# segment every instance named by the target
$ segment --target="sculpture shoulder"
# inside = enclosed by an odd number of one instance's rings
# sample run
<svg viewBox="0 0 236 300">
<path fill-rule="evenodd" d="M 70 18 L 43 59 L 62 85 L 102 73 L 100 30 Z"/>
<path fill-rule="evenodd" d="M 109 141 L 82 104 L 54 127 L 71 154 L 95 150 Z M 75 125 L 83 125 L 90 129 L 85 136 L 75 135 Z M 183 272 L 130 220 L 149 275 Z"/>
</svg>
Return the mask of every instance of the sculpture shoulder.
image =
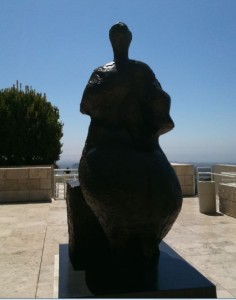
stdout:
<svg viewBox="0 0 236 300">
<path fill-rule="evenodd" d="M 146 71 L 154 74 L 152 70 L 149 66 L 149 65 L 141 61 L 137 60 L 129 60 L 130 62 L 131 67 L 132 65 L 136 68 L 139 68 L 141 70 L 146 70 Z"/>
<path fill-rule="evenodd" d="M 88 85 L 92 86 L 97 85 L 99 85 L 103 83 L 105 79 L 106 78 L 113 73 L 117 72 L 117 70 L 115 62 L 111 62 L 109 63 L 108 63 L 95 69 L 91 75 L 89 81 L 88 80 Z"/>
<path fill-rule="evenodd" d="M 104 98 L 104 91 L 111 80 L 111 77 L 114 77 L 117 72 L 115 62 L 111 62 L 106 64 L 95 69 L 92 73 L 87 84 L 83 93 L 83 94 L 80 106 L 80 110 L 82 113 L 89 114 L 89 116 L 94 109 L 94 99 Z"/>
<path fill-rule="evenodd" d="M 126 59 L 124 60 L 117 60 L 106 64 L 95 69 L 92 74 L 85 89 L 83 94 L 80 108 L 82 113 L 90 114 L 95 104 L 97 112 L 99 110 L 98 105 L 99 105 L 106 100 L 107 105 L 114 105 L 116 99 L 120 104 L 124 100 L 127 95 L 132 98 L 136 97 L 137 99 L 145 97 L 146 91 L 152 91 L 157 90 L 161 93 L 163 92 L 162 88 L 154 73 L 146 63 L 135 60 Z"/>
<path fill-rule="evenodd" d="M 97 68 L 93 71 L 93 74 L 99 72 L 108 72 L 119 71 L 123 68 L 127 68 L 128 69 L 133 67 L 134 68 L 146 69 L 148 71 L 153 73 L 154 74 L 150 67 L 145 63 L 141 61 L 130 59 L 126 59 L 124 60 L 118 60 L 107 63 L 104 65 Z"/>
<path fill-rule="evenodd" d="M 107 83 L 115 77 L 118 78 L 123 78 L 123 81 L 137 79 L 137 78 L 143 82 L 147 83 L 148 82 L 155 85 L 159 88 L 162 89 L 160 84 L 151 68 L 145 63 L 137 60 L 127 59 L 129 60 L 123 60 L 110 62 L 106 64 L 95 69 L 92 74 L 87 84 L 87 88 L 93 87 L 98 87 L 107 82 Z"/>
</svg>

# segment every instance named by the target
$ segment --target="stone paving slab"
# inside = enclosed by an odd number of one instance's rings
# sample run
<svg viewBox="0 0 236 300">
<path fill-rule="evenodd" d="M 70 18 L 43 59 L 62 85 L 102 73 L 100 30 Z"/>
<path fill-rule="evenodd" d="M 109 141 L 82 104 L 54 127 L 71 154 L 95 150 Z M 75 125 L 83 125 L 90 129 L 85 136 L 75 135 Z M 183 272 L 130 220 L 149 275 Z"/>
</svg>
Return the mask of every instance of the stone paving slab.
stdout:
<svg viewBox="0 0 236 300">
<path fill-rule="evenodd" d="M 66 204 L 64 200 L 58 200 L 51 203 L 19 204 L 9 205 L 0 205 L 0 298 L 55 298 L 58 294 L 57 284 L 58 280 L 58 260 L 59 244 L 68 243 L 68 237 L 66 211 Z M 219 298 L 236 298 L 236 219 L 231 217 L 220 214 L 211 216 L 199 213 L 198 198 L 192 198 L 184 198 L 182 211 L 173 227 L 166 237 L 165 242 L 169 244 L 177 252 L 217 286 L 217 294 Z"/>
<path fill-rule="evenodd" d="M 35 298 L 38 281 L 40 267 L 47 223 L 49 208 L 49 204 L 14 204 L 12 205 L 0 205 L 0 268 L 1 272 L 0 277 L 0 298 Z"/>
<path fill-rule="evenodd" d="M 194 202 L 193 198 L 185 198 L 182 211 L 172 229 L 165 238 L 165 241 L 170 245 L 190 263 L 217 286 L 217 296 L 220 298 L 232 298 L 236 297 L 235 291 L 236 283 L 236 219 L 219 213 L 215 215 L 208 215 L 199 213 L 198 198 Z"/>
</svg>

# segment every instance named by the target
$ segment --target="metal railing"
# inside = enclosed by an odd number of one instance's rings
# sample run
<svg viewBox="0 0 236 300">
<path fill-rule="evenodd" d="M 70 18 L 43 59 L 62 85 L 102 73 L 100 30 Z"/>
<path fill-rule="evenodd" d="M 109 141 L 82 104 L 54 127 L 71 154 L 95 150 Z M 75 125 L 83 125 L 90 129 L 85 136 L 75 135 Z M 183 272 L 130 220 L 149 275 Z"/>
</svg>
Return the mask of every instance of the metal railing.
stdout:
<svg viewBox="0 0 236 300">
<path fill-rule="evenodd" d="M 223 172 L 219 173 L 209 172 L 198 172 L 198 169 L 197 172 L 197 180 L 198 182 L 203 181 L 214 181 L 215 183 L 215 188 L 217 196 L 219 193 L 219 186 L 222 184 L 228 185 L 236 187 L 236 173 L 234 172 Z"/>
<path fill-rule="evenodd" d="M 234 186 L 236 187 L 236 173 L 234 172 L 229 172 L 213 173 L 211 167 L 198 167 L 197 170 L 197 182 L 202 181 L 215 181 L 216 191 L 217 195 L 218 193 L 220 184 L 225 184 L 229 185 Z M 66 187 L 67 181 L 72 180 L 78 180 L 78 169 L 55 169 L 54 172 L 54 199 L 65 199 L 66 197 Z"/>
<path fill-rule="evenodd" d="M 229 177 L 227 178 L 223 178 L 222 183 L 233 185 L 235 185 L 236 187 L 236 173 L 234 172 L 223 172 L 222 171 L 221 176 Z"/>
<path fill-rule="evenodd" d="M 212 168 L 209 166 L 206 166 L 202 167 L 197 167 L 197 182 L 202 181 L 213 181 L 212 172 Z"/>
<path fill-rule="evenodd" d="M 78 180 L 78 169 L 55 169 L 54 172 L 54 199 L 61 200 L 66 198 L 67 186 L 67 181 L 72 180 Z"/>
</svg>

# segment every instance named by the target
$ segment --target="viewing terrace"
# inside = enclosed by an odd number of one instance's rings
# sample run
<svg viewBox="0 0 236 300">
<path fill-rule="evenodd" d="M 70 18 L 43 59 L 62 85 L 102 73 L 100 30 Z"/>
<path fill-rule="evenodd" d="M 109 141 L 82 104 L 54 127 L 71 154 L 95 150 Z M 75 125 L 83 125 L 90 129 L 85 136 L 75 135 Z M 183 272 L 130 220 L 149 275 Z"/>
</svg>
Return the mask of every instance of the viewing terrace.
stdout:
<svg viewBox="0 0 236 300">
<path fill-rule="evenodd" d="M 68 236 L 66 206 L 66 201 L 62 197 L 61 200 L 52 200 L 52 202 L 42 203 L 1 204 L 0 209 L 0 266 L 1 270 L 0 281 L 0 298 L 58 298 L 58 262 L 59 244 L 68 243 Z M 216 208 L 216 213 L 204 214 L 199 212 L 199 198 L 195 196 L 185 196 L 183 200 L 183 206 L 180 214 L 173 227 L 165 238 L 164 241 L 200 272 L 217 286 L 217 298 L 236 298 L 236 218 L 219 212 L 219 199 L 217 195 Z"/>
</svg>

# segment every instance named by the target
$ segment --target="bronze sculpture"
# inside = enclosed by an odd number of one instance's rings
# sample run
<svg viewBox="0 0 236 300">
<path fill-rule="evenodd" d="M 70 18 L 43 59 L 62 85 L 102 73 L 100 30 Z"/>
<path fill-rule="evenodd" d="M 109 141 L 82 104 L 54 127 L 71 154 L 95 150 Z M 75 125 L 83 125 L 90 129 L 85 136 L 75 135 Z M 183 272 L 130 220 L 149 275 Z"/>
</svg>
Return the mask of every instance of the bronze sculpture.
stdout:
<svg viewBox="0 0 236 300">
<path fill-rule="evenodd" d="M 91 120 L 88 135 L 79 166 L 80 194 L 80 199 L 83 203 L 74 224 L 72 219 L 68 221 L 70 238 L 70 254 L 72 262 L 76 266 L 76 257 L 80 256 L 79 262 L 87 271 L 88 281 L 98 283 L 95 292 L 100 293 L 104 292 L 98 269 L 105 268 L 109 274 L 104 276 L 106 283 L 112 291 L 116 290 L 115 279 L 118 275 L 111 276 L 112 270 L 116 270 L 116 274 L 121 274 L 124 270 L 127 275 L 120 285 L 125 289 L 133 285 L 127 282 L 132 275 L 138 281 L 143 282 L 147 269 L 151 275 L 158 260 L 158 245 L 171 228 L 180 211 L 182 203 L 181 189 L 176 175 L 161 148 L 158 141 L 160 135 L 165 133 L 173 128 L 174 124 L 169 114 L 170 104 L 170 97 L 162 88 L 151 69 L 145 63 L 128 59 L 128 49 L 133 36 L 124 23 L 118 23 L 111 27 L 109 34 L 114 53 L 114 61 L 96 69 L 92 74 L 84 92 L 81 103 L 81 112 L 90 116 Z M 74 225 L 80 217 L 82 221 L 80 225 Z M 69 219 L 71 218 L 72 209 L 68 209 Z"/>
</svg>

